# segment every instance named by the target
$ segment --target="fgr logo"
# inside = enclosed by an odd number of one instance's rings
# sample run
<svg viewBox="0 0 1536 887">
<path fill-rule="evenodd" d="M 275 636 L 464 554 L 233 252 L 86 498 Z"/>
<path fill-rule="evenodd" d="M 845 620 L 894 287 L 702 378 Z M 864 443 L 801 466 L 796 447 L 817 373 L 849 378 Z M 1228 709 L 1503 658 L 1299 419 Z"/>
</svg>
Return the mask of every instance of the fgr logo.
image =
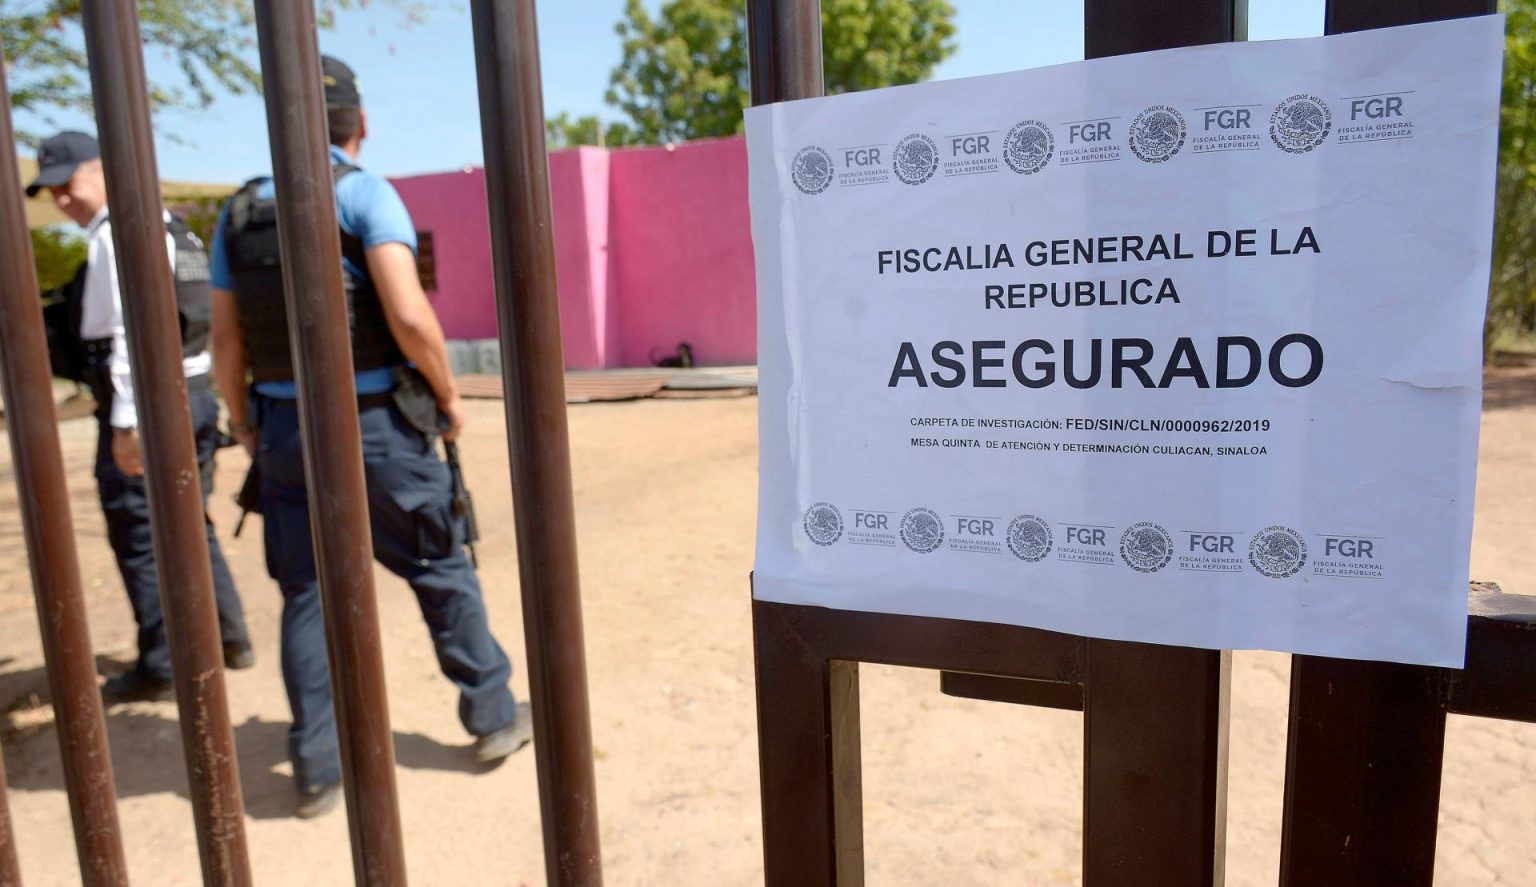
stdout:
<svg viewBox="0 0 1536 887">
<path fill-rule="evenodd" d="M 843 534 L 843 523 L 840 513 L 836 507 L 826 502 L 817 502 L 806 510 L 803 520 L 803 526 L 808 537 L 817 545 L 825 547 L 834 544 Z"/>
<path fill-rule="evenodd" d="M 1163 527 L 1151 522 L 1139 522 L 1126 529 L 1120 539 L 1120 555 L 1125 564 L 1138 572 L 1149 573 L 1156 572 L 1168 564 L 1173 555 L 1173 545 L 1171 537 Z"/>
<path fill-rule="evenodd" d="M 1208 132 L 1214 129 L 1226 131 L 1237 130 L 1246 130 L 1251 128 L 1251 111 L 1248 107 L 1238 106 L 1208 108 L 1204 110 L 1204 129 Z"/>
<path fill-rule="evenodd" d="M 1045 520 L 1033 515 L 1020 515 L 1012 520 L 1007 529 L 1007 544 L 1010 551 L 1021 560 L 1032 563 L 1038 563 L 1048 556 L 1052 548 L 1053 538 L 1050 526 Z"/>
<path fill-rule="evenodd" d="M 914 552 L 926 554 L 938 549 L 944 541 L 944 531 L 941 519 L 934 511 L 920 506 L 906 512 L 900 523 L 900 537 L 905 545 Z"/>
<path fill-rule="evenodd" d="M 1350 120 L 1355 121 L 1363 117 L 1373 121 L 1403 116 L 1404 100 L 1402 94 L 1385 94 L 1378 96 L 1365 96 L 1352 98 L 1350 108 Z"/>
<path fill-rule="evenodd" d="M 805 147 L 798 152 L 791 163 L 791 176 L 797 188 L 807 195 L 819 194 L 829 187 L 833 179 L 833 165 L 831 157 L 824 149 L 814 145 Z"/>
<path fill-rule="evenodd" d="M 1138 158 L 1149 163 L 1164 162 L 1177 154 L 1185 142 L 1187 135 L 1187 125 L 1179 111 L 1168 105 L 1154 105 L 1145 110 L 1135 118 L 1130 128 L 1129 147 Z"/>
<path fill-rule="evenodd" d="M 931 178 L 938 165 L 938 150 L 932 139 L 922 133 L 914 133 L 905 137 L 898 142 L 894 150 L 893 169 L 898 179 L 909 185 L 919 185 Z"/>
<path fill-rule="evenodd" d="M 1326 102 L 1314 95 L 1298 94 L 1285 99 L 1277 105 L 1270 118 L 1269 133 L 1275 145 L 1288 153 L 1301 154 L 1309 152 L 1325 142 L 1332 128 L 1331 112 Z"/>
<path fill-rule="evenodd" d="M 1003 152 L 1005 162 L 1011 170 L 1022 175 L 1029 175 L 1038 172 L 1048 164 L 1055 151 L 1054 137 L 1046 125 L 1036 120 L 1024 120 L 1011 128 L 1004 139 Z"/>
<path fill-rule="evenodd" d="M 1276 525 L 1264 529 L 1254 535 L 1249 545 L 1249 561 L 1256 571 L 1265 576 L 1273 578 L 1287 578 L 1298 573 L 1307 560 L 1307 546 L 1300 535 L 1288 527 Z"/>
</svg>

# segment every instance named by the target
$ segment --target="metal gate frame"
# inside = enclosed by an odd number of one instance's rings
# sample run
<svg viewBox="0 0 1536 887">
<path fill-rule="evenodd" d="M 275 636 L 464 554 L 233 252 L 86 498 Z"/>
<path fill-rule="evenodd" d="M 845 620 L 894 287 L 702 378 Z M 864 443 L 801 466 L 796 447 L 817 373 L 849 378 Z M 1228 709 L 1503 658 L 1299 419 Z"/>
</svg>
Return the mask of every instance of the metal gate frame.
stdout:
<svg viewBox="0 0 1536 887">
<path fill-rule="evenodd" d="M 1084 885 L 1217 885 L 1223 883 L 1230 653 L 1080 637 L 1016 626 L 855 612 L 753 600 L 765 874 L 769 885 L 856 885 L 864 883 L 858 662 L 940 669 L 943 690 L 956 695 L 1084 711 Z M 1484 590 L 1474 596 L 1466 671 L 1294 656 L 1281 882 L 1288 887 L 1340 884 L 1429 885 L 1432 877 L 1440 760 L 1446 711 L 1532 721 L 1535 712 L 1536 600 Z M 1247 0 L 1084 0 L 1087 58 L 1246 39 Z M 800 99 L 823 94 L 818 0 L 750 0 L 749 13 L 753 104 Z M 1325 17 L 1328 34 L 1493 12 L 1492 0 L 1330 0 Z"/>
</svg>

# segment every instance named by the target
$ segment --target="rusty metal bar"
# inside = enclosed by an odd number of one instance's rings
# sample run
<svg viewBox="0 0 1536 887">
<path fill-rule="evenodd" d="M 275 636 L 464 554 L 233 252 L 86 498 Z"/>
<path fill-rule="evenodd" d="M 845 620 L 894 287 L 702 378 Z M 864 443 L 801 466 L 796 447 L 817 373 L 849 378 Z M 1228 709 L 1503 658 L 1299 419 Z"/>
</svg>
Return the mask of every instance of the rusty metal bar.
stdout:
<svg viewBox="0 0 1536 887">
<path fill-rule="evenodd" d="M 771 887 L 856 887 L 863 883 L 862 803 L 857 661 L 828 659 L 825 647 L 813 640 L 829 637 L 817 631 L 817 618 L 837 612 L 753 601 L 753 616 L 765 873 L 765 883 Z"/>
<path fill-rule="evenodd" d="M 1085 57 L 1090 59 L 1123 54 L 1214 43 L 1247 40 L 1247 0 L 1193 0 L 1189 2 L 1138 2 L 1134 0 L 1084 0 Z"/>
<path fill-rule="evenodd" d="M 1083 690 L 1080 684 L 1012 678 L 947 671 L 942 671 L 940 678 L 940 689 L 943 694 L 957 697 L 1074 711 L 1083 711 Z"/>
<path fill-rule="evenodd" d="M 819 0 L 748 0 L 748 26 L 752 105 L 823 96 L 825 91 L 822 55 L 821 8 Z"/>
<path fill-rule="evenodd" d="M 1219 884 L 1224 881 L 1227 724 L 1230 653 L 1090 639 L 1085 694 L 1085 764 L 1084 885 L 1135 883 L 1180 885 Z M 1247 0 L 1085 0 L 1085 51 L 1087 58 L 1245 39 Z"/>
<path fill-rule="evenodd" d="M 155 553 L 204 881 L 208 884 L 251 884 L 237 761 L 228 709 L 202 498 L 198 475 L 195 444 L 181 356 L 180 329 L 165 234 L 136 4 L 127 0 L 87 0 L 82 4 L 83 24 L 104 167 L 143 450 Z"/>
<path fill-rule="evenodd" d="M 4 887 L 20 887 L 21 878 L 14 831 L 11 822 L 8 803 L 8 789 L 2 752 L 0 754 L 0 884 Z M 5 110 L 8 118 L 10 109 L 6 106 Z M 3 91 L 3 83 L 0 83 L 0 91 Z"/>
<path fill-rule="evenodd" d="M 1224 882 L 1227 754 L 1230 653 L 1089 639 L 1084 696 L 1084 885 L 1218 885 Z"/>
<path fill-rule="evenodd" d="M 1340 885 L 1390 883 L 1407 886 L 1432 884 L 1448 690 L 1457 680 L 1454 672 L 1388 663 L 1358 662 L 1297 655 L 1292 658 L 1291 698 L 1280 878 L 1281 885 Z M 1493 0 L 1328 0 L 1325 13 L 1325 33 L 1332 34 L 1494 12 Z M 1485 653 L 1476 648 L 1478 618 L 1469 619 L 1468 666 Z M 1490 683 L 1472 678 L 1467 696 L 1474 700 Z"/>
<path fill-rule="evenodd" d="M 0 365 L 3 369 L 6 420 L 50 688 L 82 880 L 91 885 L 126 885 L 127 871 L 117 815 L 113 774 L 78 564 L 68 491 L 60 446 L 33 254 L 26 224 L 3 59 L 0 46 L 0 222 Z"/>
<path fill-rule="evenodd" d="M 1450 713 L 1536 723 L 1536 597 L 1503 593 L 1491 583 L 1474 583 L 1470 595 L 1465 669 L 1445 669 L 1445 703 Z"/>
<path fill-rule="evenodd" d="M 487 187 L 508 438 L 542 818 L 547 882 L 553 885 L 598 885 L 602 879 L 567 423 L 536 16 L 534 0 L 474 0 L 471 4 Z"/>
<path fill-rule="evenodd" d="M 1497 4 L 1491 0 L 1328 0 L 1325 9 L 1325 34 L 1333 34 L 1495 13 Z"/>
<path fill-rule="evenodd" d="M 817 623 L 824 617 L 834 620 L 847 614 L 752 601 L 765 883 L 771 887 L 863 884 L 862 799 L 859 742 L 857 660 L 871 658 L 852 653 L 837 668 L 842 690 L 834 695 L 834 666 L 823 643 L 805 643 L 802 639 L 891 638 L 879 628 L 896 629 L 894 620 L 862 636 Z M 820 0 L 747 0 L 751 102 L 757 105 L 824 95 Z"/>
<path fill-rule="evenodd" d="M 1280 880 L 1287 887 L 1358 884 L 1428 885 L 1432 884 L 1446 715 L 1435 669 L 1388 663 L 1366 662 L 1297 655 L 1292 658 L 1291 697 Z"/>
<path fill-rule="evenodd" d="M 405 885 L 406 871 L 397 797 L 382 648 L 373 578 L 372 549 L 355 382 L 313 0 L 272 0 L 255 5 L 275 185 L 285 294 L 293 356 L 310 517 L 325 621 L 355 874 L 358 884 Z"/>
</svg>

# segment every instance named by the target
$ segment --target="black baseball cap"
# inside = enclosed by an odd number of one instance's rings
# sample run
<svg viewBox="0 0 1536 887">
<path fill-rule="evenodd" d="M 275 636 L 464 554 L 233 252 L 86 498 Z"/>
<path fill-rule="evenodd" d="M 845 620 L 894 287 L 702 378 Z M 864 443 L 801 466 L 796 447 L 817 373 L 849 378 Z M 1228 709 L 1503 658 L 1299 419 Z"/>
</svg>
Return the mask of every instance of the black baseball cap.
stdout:
<svg viewBox="0 0 1536 887">
<path fill-rule="evenodd" d="M 322 56 L 322 70 L 326 108 L 361 107 L 361 90 L 358 85 L 356 75 L 348 65 L 331 56 Z"/>
<path fill-rule="evenodd" d="M 63 185 L 70 181 L 76 169 L 81 163 L 100 158 L 99 144 L 93 136 L 75 131 L 65 131 L 43 141 L 38 150 L 36 158 L 40 171 L 34 181 L 27 186 L 26 193 L 28 197 L 36 196 L 39 191 L 47 187 Z"/>
</svg>

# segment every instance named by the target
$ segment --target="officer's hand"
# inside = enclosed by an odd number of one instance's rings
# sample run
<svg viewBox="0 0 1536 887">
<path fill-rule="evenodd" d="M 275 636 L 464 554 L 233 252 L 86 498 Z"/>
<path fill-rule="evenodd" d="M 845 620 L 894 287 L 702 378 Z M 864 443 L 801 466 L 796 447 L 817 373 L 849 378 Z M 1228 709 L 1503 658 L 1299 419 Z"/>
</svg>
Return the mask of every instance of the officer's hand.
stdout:
<svg viewBox="0 0 1536 887">
<path fill-rule="evenodd" d="M 466 417 L 461 400 L 456 394 L 450 402 L 438 404 L 438 409 L 446 421 L 446 427 L 442 431 L 443 440 L 450 442 L 456 440 L 460 434 L 466 422 Z"/>
<path fill-rule="evenodd" d="M 131 477 L 138 477 L 144 473 L 138 435 L 136 429 L 114 429 L 112 436 L 112 453 L 115 464 L 122 473 Z"/>
<path fill-rule="evenodd" d="M 258 442 L 256 430 L 246 429 L 235 429 L 232 434 L 236 440 L 253 460 L 256 458 Z"/>
</svg>

